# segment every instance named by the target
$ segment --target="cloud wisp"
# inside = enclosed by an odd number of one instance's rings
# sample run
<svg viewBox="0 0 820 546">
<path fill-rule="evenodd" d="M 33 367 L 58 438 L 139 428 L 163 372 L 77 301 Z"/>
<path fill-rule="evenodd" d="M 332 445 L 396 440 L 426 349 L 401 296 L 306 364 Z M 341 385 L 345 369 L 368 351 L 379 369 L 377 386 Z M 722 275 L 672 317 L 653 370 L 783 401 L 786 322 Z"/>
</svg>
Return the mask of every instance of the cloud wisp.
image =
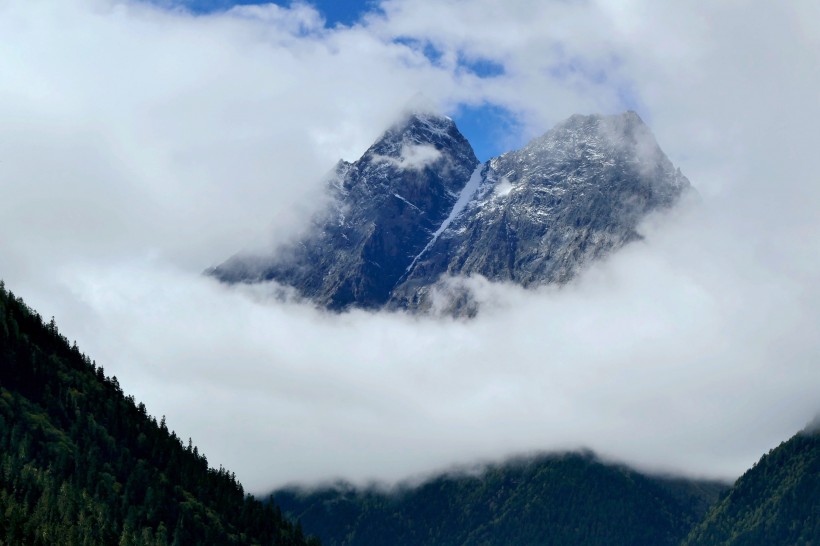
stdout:
<svg viewBox="0 0 820 546">
<path fill-rule="evenodd" d="M 378 159 L 391 164 L 400 169 L 420 171 L 439 160 L 442 156 L 441 152 L 431 145 L 411 144 L 404 144 L 401 149 L 399 157 L 395 158 L 386 156 L 379 156 Z"/>
</svg>

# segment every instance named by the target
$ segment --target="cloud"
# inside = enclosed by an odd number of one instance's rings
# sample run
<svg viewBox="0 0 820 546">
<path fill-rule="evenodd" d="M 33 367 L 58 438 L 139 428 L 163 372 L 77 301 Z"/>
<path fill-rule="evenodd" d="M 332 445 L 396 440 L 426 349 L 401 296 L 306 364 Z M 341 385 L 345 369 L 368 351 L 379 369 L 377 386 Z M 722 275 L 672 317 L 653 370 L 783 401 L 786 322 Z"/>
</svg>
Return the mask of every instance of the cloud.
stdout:
<svg viewBox="0 0 820 546">
<path fill-rule="evenodd" d="M 494 194 L 499 197 L 504 197 L 508 195 L 514 188 L 512 184 L 507 177 L 502 176 L 499 181 L 493 189 Z"/>
<path fill-rule="evenodd" d="M 389 163 L 401 169 L 420 171 L 435 162 L 442 157 L 441 152 L 431 145 L 409 144 L 402 144 L 399 157 L 395 158 L 387 156 L 378 156 L 379 160 Z"/>
<path fill-rule="evenodd" d="M 735 477 L 768 449 L 802 426 L 816 412 L 817 362 L 820 350 L 813 328 L 819 318 L 815 299 L 804 297 L 802 285 L 759 269 L 753 249 L 736 243 L 720 220 L 700 210 L 648 231 L 649 241 L 631 246 L 568 287 L 533 291 L 472 279 L 468 281 L 486 306 L 476 320 L 421 319 L 398 314 L 325 314 L 304 305 L 276 303 L 263 287 L 230 289 L 157 264 L 119 266 L 100 271 L 74 270 L 63 279 L 87 311 L 81 321 L 71 315 L 70 331 L 153 412 L 162 413 L 183 437 L 191 435 L 211 459 L 232 468 L 254 490 L 292 481 L 309 482 L 340 476 L 360 482 L 372 478 L 393 480 L 447 466 L 537 450 L 585 447 L 650 470 L 725 477 Z"/>
<path fill-rule="evenodd" d="M 489 0 L 453 1 L 390 0 L 356 26 L 327 29 L 311 7 L 268 7 L 201 16 L 125 1 L 97 0 L 35 3 L 14 0 L 0 4 L 0 118 L 0 276 L 44 316 L 55 315 L 62 331 L 183 437 L 191 436 L 214 465 L 225 464 L 254 492 L 292 480 L 314 482 L 328 477 L 400 479 L 412 474 L 517 452 L 585 446 L 643 467 L 735 477 L 764 452 L 803 426 L 818 411 L 820 276 L 816 128 L 820 123 L 817 20 L 801 16 L 810 4 L 711 4 L 695 12 L 683 3 L 514 2 L 502 10 Z M 647 224 L 646 236 L 567 287 L 529 291 L 476 279 L 466 280 L 488 304 L 486 312 L 468 322 L 358 312 L 331 316 L 301 304 L 275 302 L 263 289 L 221 287 L 199 272 L 259 238 L 271 245 L 299 230 L 315 208 L 325 175 L 339 157 L 355 160 L 419 91 L 446 111 L 462 104 L 497 104 L 524 120 L 523 136 L 537 135 L 571 113 L 614 112 L 635 104 L 661 145 L 702 194 L 700 206 Z M 504 71 L 485 79 L 463 68 L 463 60 L 496 62 Z M 424 151 L 404 154 L 411 165 L 431 159 Z M 443 53 L 434 61 L 423 54 L 426 42 Z"/>
</svg>

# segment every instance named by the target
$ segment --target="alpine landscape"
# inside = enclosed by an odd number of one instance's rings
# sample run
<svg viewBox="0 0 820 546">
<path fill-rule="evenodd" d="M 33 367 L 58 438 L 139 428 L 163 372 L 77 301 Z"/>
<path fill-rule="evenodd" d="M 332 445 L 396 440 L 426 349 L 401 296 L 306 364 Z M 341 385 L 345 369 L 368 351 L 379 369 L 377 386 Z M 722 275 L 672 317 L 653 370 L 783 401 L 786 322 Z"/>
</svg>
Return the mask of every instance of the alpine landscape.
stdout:
<svg viewBox="0 0 820 546">
<path fill-rule="evenodd" d="M 207 545 L 466 546 L 477 545 L 820 546 L 820 200 L 815 151 L 820 114 L 820 11 L 810 2 L 689 5 L 684 2 L 425 0 L 274 2 L 222 0 L 0 0 L 0 268 L 0 545 Z"/>
</svg>

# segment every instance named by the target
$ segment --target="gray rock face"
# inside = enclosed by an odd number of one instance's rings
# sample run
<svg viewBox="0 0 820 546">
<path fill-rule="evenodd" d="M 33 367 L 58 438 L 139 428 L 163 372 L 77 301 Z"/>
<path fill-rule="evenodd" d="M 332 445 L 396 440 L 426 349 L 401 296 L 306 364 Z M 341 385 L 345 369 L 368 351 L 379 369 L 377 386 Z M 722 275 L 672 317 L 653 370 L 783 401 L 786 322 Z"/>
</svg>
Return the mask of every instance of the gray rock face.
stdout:
<svg viewBox="0 0 820 546">
<path fill-rule="evenodd" d="M 388 131 L 355 163 L 340 162 L 330 183 L 331 207 L 314 220 L 313 228 L 304 239 L 279 250 L 271 257 L 236 256 L 208 272 L 225 282 L 254 282 L 274 279 L 328 309 L 339 310 L 351 307 L 429 309 L 432 295 L 442 277 L 482 275 L 489 279 L 515 282 L 524 286 L 567 282 L 586 264 L 638 238 L 637 226 L 647 213 L 672 206 L 690 184 L 662 152 L 648 128 L 633 111 L 614 116 L 573 116 L 519 150 L 507 153 L 479 166 L 471 147 L 448 117 L 414 114 Z M 463 314 L 468 298 L 456 292 L 453 310 Z"/>
<path fill-rule="evenodd" d="M 303 296 L 326 308 L 340 310 L 350 307 L 379 308 L 388 301 L 390 293 L 413 259 L 425 246 L 433 233 L 449 214 L 461 190 L 479 163 L 470 145 L 449 118 L 418 113 L 414 113 L 389 130 L 354 163 L 340 162 L 330 180 L 331 206 L 313 220 L 313 226 L 304 239 L 279 249 L 272 257 L 238 255 L 207 272 L 227 283 L 274 280 L 295 288 Z"/>
<path fill-rule="evenodd" d="M 635 112 L 615 116 L 573 116 L 519 150 L 494 158 L 482 166 L 479 183 L 468 204 L 424 251 L 393 291 L 390 304 L 395 307 L 427 307 L 430 289 L 442 275 L 465 276 L 480 274 L 491 280 L 510 281 L 523 285 L 567 282 L 586 264 L 639 237 L 636 228 L 648 212 L 672 206 L 690 183 L 663 153 L 649 130 Z"/>
</svg>

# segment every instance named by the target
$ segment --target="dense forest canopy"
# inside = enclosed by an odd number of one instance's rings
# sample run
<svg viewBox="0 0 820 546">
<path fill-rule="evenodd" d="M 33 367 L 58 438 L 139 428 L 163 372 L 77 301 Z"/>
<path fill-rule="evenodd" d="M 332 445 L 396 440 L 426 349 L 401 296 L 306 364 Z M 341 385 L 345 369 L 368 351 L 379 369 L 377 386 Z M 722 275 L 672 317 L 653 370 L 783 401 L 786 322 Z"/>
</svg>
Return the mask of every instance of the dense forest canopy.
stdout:
<svg viewBox="0 0 820 546">
<path fill-rule="evenodd" d="M 707 509 L 728 486 L 724 483 L 650 477 L 623 466 L 603 463 L 590 453 L 567 453 L 517 460 L 487 467 L 480 473 L 438 476 L 420 485 L 407 485 L 388 490 L 376 488 L 360 489 L 343 484 L 315 491 L 286 489 L 275 492 L 273 497 L 286 513 L 300 519 L 306 530 L 319 536 L 325 545 L 350 546 L 372 546 L 395 543 L 407 546 L 528 545 L 616 545 L 677 546 Z"/>
<path fill-rule="evenodd" d="M 145 406 L 124 393 L 116 378 L 106 376 L 105 371 L 60 334 L 54 320 L 46 321 L 0 283 L 0 544 L 128 545 L 177 546 L 188 544 L 285 545 L 319 544 L 315 539 L 305 539 L 300 527 L 285 520 L 276 506 L 247 496 L 231 471 L 211 468 L 206 458 L 189 439 L 187 443 L 147 413 Z"/>
<path fill-rule="evenodd" d="M 807 428 L 765 455 L 735 483 L 734 487 L 714 506 L 703 520 L 690 534 L 684 546 L 749 546 L 760 545 L 817 546 L 820 542 L 820 432 L 815 425 Z"/>
<path fill-rule="evenodd" d="M 342 482 L 319 490 L 283 489 L 273 495 L 287 516 L 299 517 L 306 531 L 318 535 L 327 546 L 372 546 L 390 543 L 406 545 L 526 545 L 767 546 L 820 546 L 820 431 L 815 423 L 765 455 L 730 487 L 717 482 L 651 477 L 625 467 L 603 463 L 590 454 L 574 453 L 546 456 L 489 466 L 480 473 L 438 476 L 423 483 L 388 489 L 374 487 L 361 489 Z"/>
</svg>

